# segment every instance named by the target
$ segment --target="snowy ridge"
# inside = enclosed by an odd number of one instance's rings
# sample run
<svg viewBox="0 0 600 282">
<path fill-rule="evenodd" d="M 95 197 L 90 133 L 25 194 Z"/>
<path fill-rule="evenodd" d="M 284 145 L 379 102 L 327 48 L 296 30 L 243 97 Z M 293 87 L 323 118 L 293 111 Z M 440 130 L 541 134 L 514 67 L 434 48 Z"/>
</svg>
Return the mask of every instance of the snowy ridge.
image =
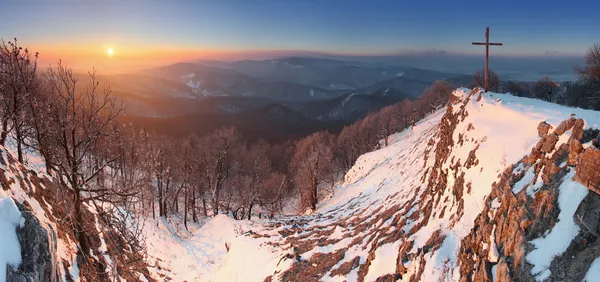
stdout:
<svg viewBox="0 0 600 282">
<path fill-rule="evenodd" d="M 265 273 L 270 273 L 268 280 L 296 281 L 312 277 L 324 281 L 374 281 L 382 278 L 427 281 L 470 281 L 474 268 L 464 272 L 462 260 L 465 237 L 471 236 L 478 218 L 487 214 L 490 208 L 501 209 L 499 199 L 489 197 L 506 169 L 512 170 L 536 145 L 541 139 L 536 128 L 543 121 L 556 127 L 574 113 L 575 117 L 585 119 L 585 128 L 596 128 L 600 121 L 599 112 L 568 108 L 536 100 L 507 95 L 459 89 L 450 105 L 431 114 L 412 128 L 391 136 L 389 146 L 361 156 L 337 189 L 334 196 L 322 204 L 316 214 L 252 222 L 237 222 L 240 234 L 234 238 L 247 243 L 238 247 L 234 243 L 223 261 L 219 273 L 227 273 L 228 281 L 241 281 L 240 261 L 248 263 L 244 269 L 257 267 L 274 266 L 270 271 L 262 271 L 246 277 L 245 281 L 263 281 Z M 503 237 L 492 236 L 497 227 L 490 224 L 486 239 L 478 242 L 486 256 L 472 258 L 477 261 L 484 259 L 500 273 L 495 264 L 505 263 L 502 244 L 497 246 Z M 254 252 L 263 254 L 257 264 L 242 259 L 241 253 L 247 252 L 250 241 L 260 247 Z M 208 281 L 221 281 L 213 276 L 201 279 Z M 570 215 L 565 214 L 559 218 L 565 222 Z M 569 174 L 563 178 L 569 181 L 574 175 Z"/>
<path fill-rule="evenodd" d="M 336 188 L 332 197 L 323 201 L 315 214 L 274 219 L 236 220 L 223 214 L 184 228 L 177 217 L 147 221 L 144 228 L 148 255 L 149 273 L 135 273 L 136 280 L 215 281 L 415 281 L 449 281 L 572 280 L 570 275 L 553 266 L 558 260 L 562 262 L 578 255 L 577 238 L 583 232 L 574 219 L 578 205 L 593 192 L 575 180 L 581 178 L 579 167 L 582 152 L 597 150 L 591 142 L 583 142 L 583 130 L 599 129 L 600 112 L 569 108 L 537 100 L 467 89 L 457 89 L 447 106 L 432 113 L 412 127 L 390 136 L 388 146 L 361 156 Z M 56 201 L 48 188 L 52 184 L 40 170 L 34 172 L 15 161 L 9 153 L 3 152 L 1 172 L 4 191 L 0 191 L 0 225 L 7 223 L 9 232 L 0 234 L 9 237 L 20 222 L 20 214 L 4 211 L 12 202 L 27 203 L 36 215 L 49 229 L 64 234 L 57 242 L 57 261 L 63 271 L 61 280 L 77 279 L 80 270 L 76 256 L 77 247 L 70 234 L 54 223 L 61 214 L 61 206 L 47 203 Z M 91 256 L 107 265 L 106 270 L 116 280 L 127 276 L 119 272 L 110 239 L 100 234 Z M 586 271 L 597 271 L 599 262 L 590 259 L 576 278 L 583 279 Z M 0 262 L 19 263 L 17 256 L 0 256 Z M 90 223 L 98 230 L 107 228 L 96 216 Z"/>
</svg>

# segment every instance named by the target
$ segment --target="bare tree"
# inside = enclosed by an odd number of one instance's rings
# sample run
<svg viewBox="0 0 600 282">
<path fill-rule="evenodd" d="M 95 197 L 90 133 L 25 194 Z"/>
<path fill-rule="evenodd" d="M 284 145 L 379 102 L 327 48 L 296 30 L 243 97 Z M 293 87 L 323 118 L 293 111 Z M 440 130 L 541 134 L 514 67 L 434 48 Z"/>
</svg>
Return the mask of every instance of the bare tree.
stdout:
<svg viewBox="0 0 600 282">
<path fill-rule="evenodd" d="M 332 165 L 332 137 L 326 132 L 317 132 L 299 141 L 296 147 L 296 151 L 291 165 L 293 169 L 293 180 L 297 189 L 299 189 L 301 201 L 301 208 L 303 211 L 308 210 L 315 211 L 318 200 L 319 192 L 319 185 L 327 181 L 331 181 Z"/>
<path fill-rule="evenodd" d="M 600 43 L 596 43 L 588 50 L 585 56 L 585 66 L 576 66 L 575 68 L 577 72 L 581 77 L 584 81 L 596 80 L 600 80 Z"/>
<path fill-rule="evenodd" d="M 434 111 L 443 106 L 447 103 L 452 93 L 456 88 L 453 84 L 447 81 L 436 81 L 429 87 L 424 91 L 419 100 L 420 103 L 424 106 L 422 115 L 424 115 Z"/>
<path fill-rule="evenodd" d="M 239 147 L 239 136 L 234 128 L 222 128 L 204 138 L 201 143 L 200 155 L 199 159 L 201 160 L 200 166 L 204 170 L 202 174 L 204 178 L 204 184 L 210 196 L 213 215 L 216 216 L 219 212 L 225 182 L 231 178 L 238 165 L 236 155 L 236 151 Z"/>
<path fill-rule="evenodd" d="M 7 137 L 10 132 L 14 132 L 17 149 L 18 160 L 23 163 L 23 154 L 26 138 L 33 136 L 33 129 L 30 122 L 30 100 L 34 99 L 39 89 L 39 81 L 37 75 L 37 53 L 32 57 L 28 49 L 19 46 L 15 37 L 14 42 L 8 42 L 0 41 L 0 97 L 2 100 L 2 132 L 0 135 L 0 144 L 4 145 Z"/>
<path fill-rule="evenodd" d="M 529 84 L 525 83 L 520 83 L 513 81 L 508 81 L 506 85 L 504 90 L 507 92 L 520 97 L 525 97 L 529 96 Z"/>
<path fill-rule="evenodd" d="M 269 158 L 268 157 L 269 144 L 262 140 L 261 139 L 249 148 L 244 150 L 245 151 L 242 158 L 243 172 L 247 177 L 248 179 L 247 187 L 244 188 L 247 196 L 245 197 L 246 205 L 248 208 L 248 212 L 247 216 L 250 221 L 252 214 L 252 210 L 254 205 L 263 203 L 262 196 L 266 196 L 268 194 L 263 194 L 265 188 L 263 184 L 264 179 L 270 177 L 272 173 L 272 166 Z"/>
<path fill-rule="evenodd" d="M 395 132 L 399 122 L 398 117 L 395 112 L 394 106 L 386 106 L 380 110 L 377 114 L 377 137 L 384 140 L 384 144 L 387 148 L 389 140 L 389 136 Z"/>
<path fill-rule="evenodd" d="M 490 88 L 487 90 L 494 92 L 499 92 L 501 84 L 501 82 L 499 76 L 495 72 L 490 69 L 488 72 L 489 76 L 488 87 Z M 483 70 L 479 70 L 474 73 L 472 81 L 472 87 L 482 87 L 482 89 L 485 85 L 485 71 Z"/>
<path fill-rule="evenodd" d="M 94 72 L 90 72 L 88 85 L 79 89 L 78 80 L 73 73 L 59 62 L 57 68 L 50 68 L 46 74 L 46 81 L 49 85 L 48 92 L 50 104 L 48 117 L 51 121 L 54 127 L 48 137 L 50 155 L 59 175 L 58 179 L 62 187 L 73 191 L 74 218 L 74 229 L 83 253 L 88 253 L 89 247 L 86 238 L 81 209 L 84 202 L 96 199 L 103 199 L 110 193 L 119 195 L 121 191 L 111 190 L 107 187 L 101 187 L 91 188 L 90 184 L 98 175 L 102 171 L 119 157 L 118 152 L 112 152 L 105 157 L 102 162 L 95 169 L 86 165 L 99 144 L 104 141 L 109 142 L 114 136 L 109 127 L 121 110 L 121 105 L 110 93 L 110 89 L 100 90 Z"/>
<path fill-rule="evenodd" d="M 534 85 L 532 91 L 535 97 L 542 100 L 548 101 L 552 101 L 554 96 L 556 95 L 560 87 L 558 83 L 554 81 L 547 77 L 545 77 L 542 79 L 537 81 Z"/>
</svg>

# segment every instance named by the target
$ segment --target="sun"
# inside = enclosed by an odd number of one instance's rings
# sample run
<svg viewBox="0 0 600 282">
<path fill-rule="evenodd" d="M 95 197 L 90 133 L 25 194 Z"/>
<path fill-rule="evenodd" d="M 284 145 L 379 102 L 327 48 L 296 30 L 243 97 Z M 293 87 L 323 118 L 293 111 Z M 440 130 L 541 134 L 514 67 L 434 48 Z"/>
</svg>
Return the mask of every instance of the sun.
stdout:
<svg viewBox="0 0 600 282">
<path fill-rule="evenodd" d="M 108 48 L 107 51 L 107 53 L 109 57 L 113 57 L 111 56 L 115 53 L 114 52 L 112 48 Z"/>
</svg>

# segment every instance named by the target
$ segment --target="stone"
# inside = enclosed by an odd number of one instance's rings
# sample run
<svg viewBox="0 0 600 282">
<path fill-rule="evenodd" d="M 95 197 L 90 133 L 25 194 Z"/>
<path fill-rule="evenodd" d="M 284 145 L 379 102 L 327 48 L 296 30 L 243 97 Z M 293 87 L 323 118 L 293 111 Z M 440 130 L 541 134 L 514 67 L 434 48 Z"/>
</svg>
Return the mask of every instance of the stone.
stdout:
<svg viewBox="0 0 600 282">
<path fill-rule="evenodd" d="M 572 128 L 575 123 L 576 119 L 572 117 L 569 118 L 569 119 L 562 122 L 559 125 L 555 130 L 554 133 L 560 136 L 565 132 L 572 129 Z"/>
<path fill-rule="evenodd" d="M 510 275 L 510 271 L 506 260 L 506 257 L 502 256 L 499 260 L 498 264 L 496 266 L 496 270 L 495 277 L 494 281 L 499 282 L 511 282 L 512 280 Z"/>
<path fill-rule="evenodd" d="M 567 164 L 570 166 L 573 166 L 577 164 L 577 161 L 580 154 L 583 150 L 583 146 L 582 145 L 578 140 L 572 139 L 569 142 L 569 155 Z"/>
<path fill-rule="evenodd" d="M 393 282 L 398 281 L 402 279 L 402 275 L 398 274 L 386 274 L 376 279 L 375 282 Z"/>
<path fill-rule="evenodd" d="M 559 138 L 556 134 L 552 134 L 548 135 L 544 135 L 537 144 L 536 147 L 541 153 L 548 153 L 552 151 L 555 147 L 557 142 L 558 142 Z"/>
<path fill-rule="evenodd" d="M 576 119 L 572 129 L 572 133 L 571 138 L 573 139 L 580 140 L 582 139 L 584 135 L 584 131 L 583 128 L 585 124 L 584 120 L 582 119 Z"/>
<path fill-rule="evenodd" d="M 576 170 L 576 174 L 574 179 L 587 187 L 591 190 L 597 193 L 600 193 L 600 151 L 594 147 L 589 147 L 583 151 L 578 160 Z"/>
<path fill-rule="evenodd" d="M 594 140 L 594 139 L 598 140 L 598 138 L 600 135 L 600 130 L 598 129 L 589 128 L 584 130 L 583 131 L 583 138 L 579 141 L 583 144 L 587 143 Z"/>
<path fill-rule="evenodd" d="M 553 127 L 552 126 L 544 121 L 540 123 L 537 128 L 538 132 L 538 135 L 541 137 L 548 134 L 549 130 Z"/>
<path fill-rule="evenodd" d="M 58 276 L 59 272 L 57 268 L 58 266 L 55 255 L 57 251 L 56 239 L 56 234 L 50 226 L 46 226 L 40 222 L 29 208 L 17 202 L 17 206 L 25 219 L 23 227 L 17 227 L 17 234 L 21 248 L 22 263 L 16 270 L 9 266 L 7 269 L 7 281 L 21 281 L 25 282 L 44 281 L 53 282 L 60 281 Z"/>
<path fill-rule="evenodd" d="M 586 196 L 581 202 L 576 211 L 573 217 L 574 222 L 578 224 L 585 231 L 596 235 L 600 234 L 600 195 L 595 193 L 590 192 Z"/>
</svg>

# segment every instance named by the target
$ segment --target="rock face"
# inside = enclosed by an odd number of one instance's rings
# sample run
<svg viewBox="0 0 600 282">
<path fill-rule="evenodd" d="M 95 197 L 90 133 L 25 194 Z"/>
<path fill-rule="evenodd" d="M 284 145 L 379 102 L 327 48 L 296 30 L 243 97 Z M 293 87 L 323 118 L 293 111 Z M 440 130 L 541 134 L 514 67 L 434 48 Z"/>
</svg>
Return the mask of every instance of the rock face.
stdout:
<svg viewBox="0 0 600 282">
<path fill-rule="evenodd" d="M 600 151 L 594 147 L 589 147 L 580 155 L 579 160 L 577 164 L 577 170 L 575 180 L 581 183 L 593 191 L 600 194 Z"/>
<path fill-rule="evenodd" d="M 539 124 L 537 128 L 538 132 L 538 135 L 541 137 L 548 134 L 549 130 L 553 127 L 552 126 L 544 121 Z"/>
<path fill-rule="evenodd" d="M 555 147 L 557 142 L 558 142 L 559 138 L 556 134 L 552 134 L 548 135 L 544 135 L 541 140 L 537 143 L 536 147 L 540 152 L 544 153 L 548 153 L 552 151 Z"/>
<path fill-rule="evenodd" d="M 17 234 L 21 248 L 22 263 L 18 269 L 13 269 L 9 266 L 7 270 L 7 281 L 29 282 L 40 281 L 50 281 L 48 282 L 60 281 L 58 275 L 57 268 L 57 263 L 55 255 L 57 251 L 56 242 L 56 234 L 51 227 L 44 227 L 29 208 L 17 202 L 16 204 L 25 219 L 25 224 L 21 227 L 17 228 Z"/>
<path fill-rule="evenodd" d="M 510 271 L 505 257 L 501 257 L 497 265 L 496 266 L 496 270 L 495 277 L 494 281 L 501 282 L 508 282 L 512 281 L 510 274 Z"/>
<path fill-rule="evenodd" d="M 575 214 L 574 213 L 573 219 L 582 229 L 593 234 L 600 234 L 600 195 L 593 193 L 588 193 L 586 197 L 582 201 L 578 207 Z"/>
</svg>

